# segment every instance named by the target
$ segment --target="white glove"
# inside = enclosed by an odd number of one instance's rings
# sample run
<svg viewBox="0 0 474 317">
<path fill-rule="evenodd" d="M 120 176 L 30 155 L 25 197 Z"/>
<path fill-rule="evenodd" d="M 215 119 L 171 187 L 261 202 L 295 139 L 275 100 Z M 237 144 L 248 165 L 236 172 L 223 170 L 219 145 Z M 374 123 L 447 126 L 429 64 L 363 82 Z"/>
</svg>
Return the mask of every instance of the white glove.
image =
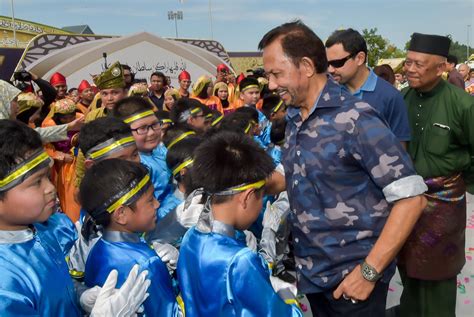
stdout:
<svg viewBox="0 0 474 317">
<path fill-rule="evenodd" d="M 146 300 L 149 295 L 147 290 L 151 282 L 145 276 L 149 273 L 146 270 L 138 274 L 139 266 L 135 265 L 130 272 L 127 279 L 119 290 L 115 290 L 118 274 L 117 270 L 112 270 L 98 294 L 90 315 L 92 317 L 105 317 L 112 316 L 123 317 L 136 316 L 140 306 Z M 95 291 L 92 292 L 88 300 L 92 300 L 92 295 Z"/>
<path fill-rule="evenodd" d="M 276 260 L 277 256 L 276 251 L 276 234 L 273 230 L 264 227 L 262 231 L 262 233 L 260 243 L 260 250 L 259 252 L 264 258 L 267 262 L 273 264 Z"/>
<path fill-rule="evenodd" d="M 268 201 L 267 203 L 263 219 L 262 224 L 264 228 L 269 228 L 275 232 L 277 232 L 282 221 L 286 218 L 289 213 L 289 208 L 288 197 L 286 192 L 282 192 L 279 196 L 277 200 L 272 204 Z"/>
<path fill-rule="evenodd" d="M 158 256 L 159 256 L 162 262 L 166 264 L 167 267 L 170 272 L 174 271 L 176 268 L 177 263 L 179 255 L 179 251 L 176 248 L 169 244 L 162 244 L 158 242 L 153 242 L 153 248 Z"/>
<path fill-rule="evenodd" d="M 257 249 L 257 240 L 254 234 L 251 232 L 247 230 L 244 231 L 244 232 L 246 239 L 246 243 L 247 247 L 254 251 L 258 250 Z"/>
<path fill-rule="evenodd" d="M 286 290 L 287 290 L 292 293 L 295 298 L 297 294 L 297 289 L 295 285 L 289 283 L 284 281 L 279 278 L 274 276 L 270 276 L 270 281 L 273 288 L 277 294 L 279 291 Z"/>
</svg>

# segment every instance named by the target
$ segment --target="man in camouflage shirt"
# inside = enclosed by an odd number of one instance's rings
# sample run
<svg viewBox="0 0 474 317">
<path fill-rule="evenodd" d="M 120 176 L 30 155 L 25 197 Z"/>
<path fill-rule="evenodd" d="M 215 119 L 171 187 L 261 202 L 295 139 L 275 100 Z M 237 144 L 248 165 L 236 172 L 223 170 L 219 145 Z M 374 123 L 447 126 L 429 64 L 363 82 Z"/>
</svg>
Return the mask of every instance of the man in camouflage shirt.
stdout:
<svg viewBox="0 0 474 317">
<path fill-rule="evenodd" d="M 409 157 L 379 114 L 369 104 L 353 97 L 327 75 L 327 61 L 323 42 L 306 26 L 298 21 L 279 26 L 266 34 L 258 45 L 263 51 L 264 67 L 269 79 L 269 88 L 276 91 L 289 107 L 288 122 L 282 156 L 291 211 L 290 217 L 297 268 L 298 290 L 308 296 L 314 316 L 383 316 L 389 281 L 395 270 L 394 259 L 420 215 L 426 201 L 422 194 L 426 189 L 423 179 L 416 174 Z"/>
</svg>

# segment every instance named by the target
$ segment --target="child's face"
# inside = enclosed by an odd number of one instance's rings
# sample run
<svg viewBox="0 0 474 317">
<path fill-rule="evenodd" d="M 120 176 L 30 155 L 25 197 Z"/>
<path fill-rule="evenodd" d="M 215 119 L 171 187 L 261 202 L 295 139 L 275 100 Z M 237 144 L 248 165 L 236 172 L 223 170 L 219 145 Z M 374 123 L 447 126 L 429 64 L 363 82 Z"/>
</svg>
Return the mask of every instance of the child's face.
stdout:
<svg viewBox="0 0 474 317">
<path fill-rule="evenodd" d="M 145 193 L 135 202 L 135 209 L 127 208 L 127 229 L 134 232 L 145 232 L 153 230 L 155 228 L 157 219 L 156 214 L 156 210 L 160 205 L 158 201 L 154 198 L 153 191 L 153 186 L 151 185 Z"/>
<path fill-rule="evenodd" d="M 260 92 L 258 88 L 249 88 L 240 94 L 240 98 L 242 99 L 245 104 L 250 105 L 256 105 L 260 97 Z"/>
<path fill-rule="evenodd" d="M 239 208 L 239 214 L 236 220 L 236 228 L 240 230 L 244 230 L 249 228 L 257 219 L 261 211 L 263 204 L 263 190 L 259 190 L 251 189 L 247 197 L 243 208 Z M 240 195 L 245 195 L 245 192 Z"/>
<path fill-rule="evenodd" d="M 27 226 L 33 223 L 46 221 L 54 211 L 56 202 L 56 192 L 55 188 L 49 179 L 49 168 L 46 167 L 33 174 L 20 184 L 7 192 L 3 200 L 0 200 L 0 225 L 12 228 Z"/>
<path fill-rule="evenodd" d="M 155 125 L 159 122 L 156 116 L 147 116 L 149 117 L 142 118 L 136 121 L 131 123 L 132 134 L 135 140 L 137 147 L 140 152 L 151 152 L 161 141 L 161 128 L 158 124 L 154 131 L 151 125 Z M 133 129 L 143 128 L 141 129 L 149 127 L 145 134 L 139 134 L 139 131 Z"/>
<path fill-rule="evenodd" d="M 217 94 L 218 92 L 218 97 L 222 100 L 227 100 L 228 96 L 228 89 L 224 87 L 223 88 L 219 88 Z"/>
<path fill-rule="evenodd" d="M 173 107 L 175 103 L 175 100 L 173 96 L 169 95 L 165 95 L 164 104 L 168 110 L 171 110 Z"/>
</svg>

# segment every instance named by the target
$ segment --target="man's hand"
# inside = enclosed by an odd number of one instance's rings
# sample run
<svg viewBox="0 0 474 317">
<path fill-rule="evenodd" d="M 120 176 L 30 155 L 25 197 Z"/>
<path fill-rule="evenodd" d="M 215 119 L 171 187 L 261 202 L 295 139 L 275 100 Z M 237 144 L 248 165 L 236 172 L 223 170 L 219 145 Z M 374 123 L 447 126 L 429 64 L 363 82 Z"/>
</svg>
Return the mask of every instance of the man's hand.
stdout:
<svg viewBox="0 0 474 317">
<path fill-rule="evenodd" d="M 338 300 L 342 295 L 346 299 L 351 299 L 363 301 L 369 297 L 375 286 L 375 283 L 367 281 L 362 275 L 360 265 L 357 265 L 351 273 L 346 276 L 333 293 L 333 297 Z"/>
<path fill-rule="evenodd" d="M 70 131 L 79 131 L 84 123 L 84 117 L 82 117 L 77 119 L 76 119 L 71 122 L 67 124 L 67 130 Z"/>
</svg>

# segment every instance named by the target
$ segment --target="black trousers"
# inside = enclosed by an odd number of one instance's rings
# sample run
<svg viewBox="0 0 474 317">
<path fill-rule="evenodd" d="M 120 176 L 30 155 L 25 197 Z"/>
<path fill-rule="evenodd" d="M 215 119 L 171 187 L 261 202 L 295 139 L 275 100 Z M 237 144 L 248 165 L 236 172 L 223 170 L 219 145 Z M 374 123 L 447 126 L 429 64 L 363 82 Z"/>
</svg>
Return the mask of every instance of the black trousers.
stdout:
<svg viewBox="0 0 474 317">
<path fill-rule="evenodd" d="M 386 303 L 388 288 L 388 283 L 383 283 L 378 281 L 368 299 L 354 304 L 350 300 L 346 300 L 342 297 L 338 300 L 334 299 L 333 294 L 334 289 L 326 292 L 306 294 L 308 300 L 310 304 L 313 316 L 316 317 L 351 316 L 358 317 L 356 316 L 371 317 L 382 317 L 385 315 Z"/>
</svg>

